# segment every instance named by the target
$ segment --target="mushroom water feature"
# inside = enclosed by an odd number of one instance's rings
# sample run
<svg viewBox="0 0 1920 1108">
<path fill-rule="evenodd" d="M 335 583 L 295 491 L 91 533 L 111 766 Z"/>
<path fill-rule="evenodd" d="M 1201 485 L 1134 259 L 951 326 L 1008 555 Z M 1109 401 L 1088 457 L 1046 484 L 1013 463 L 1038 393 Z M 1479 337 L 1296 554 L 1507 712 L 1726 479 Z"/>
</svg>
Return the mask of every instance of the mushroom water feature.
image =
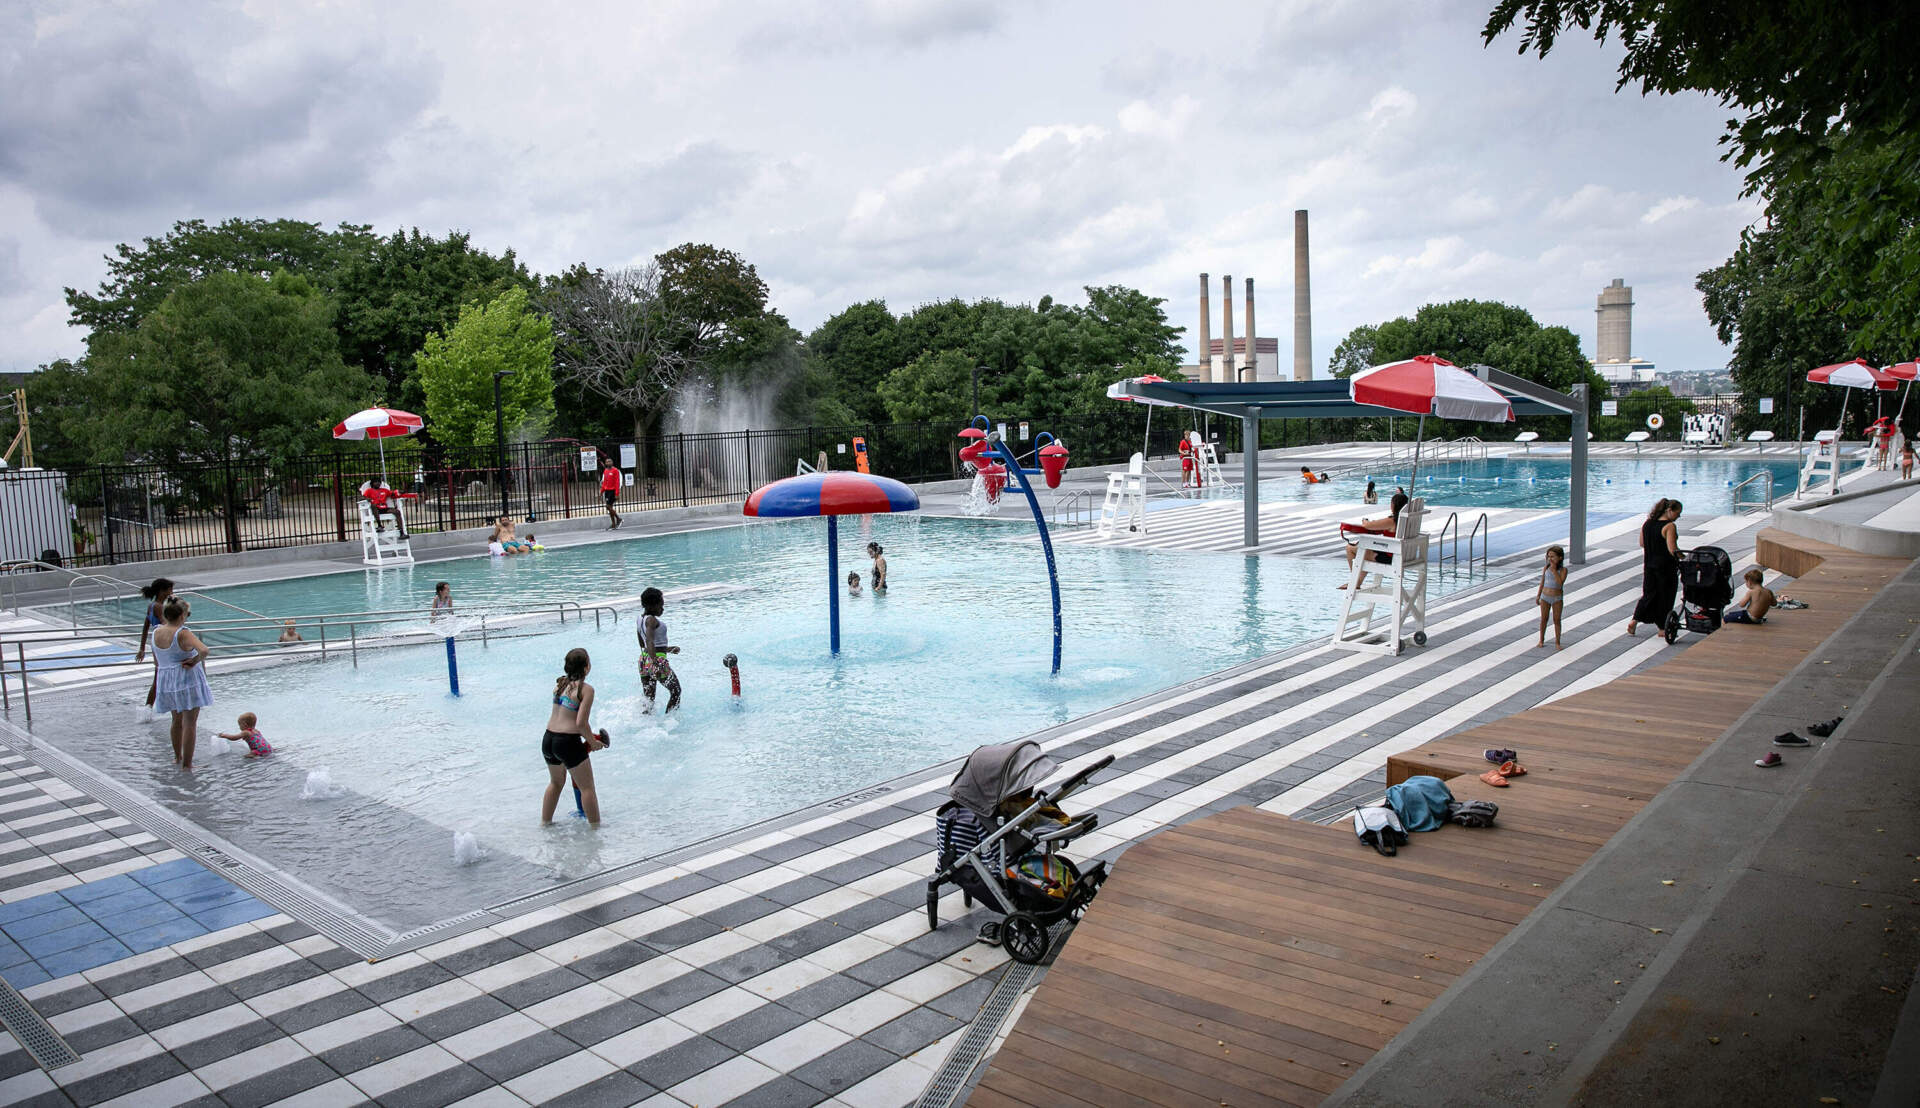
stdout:
<svg viewBox="0 0 1920 1108">
<path fill-rule="evenodd" d="M 827 470 L 777 480 L 754 491 L 743 505 L 744 516 L 771 518 L 826 517 L 828 524 L 828 559 L 830 650 L 837 657 L 840 648 L 839 605 L 840 587 L 837 550 L 837 518 L 842 515 L 883 514 L 918 510 L 920 503 L 918 496 L 907 484 L 879 475 Z"/>
</svg>

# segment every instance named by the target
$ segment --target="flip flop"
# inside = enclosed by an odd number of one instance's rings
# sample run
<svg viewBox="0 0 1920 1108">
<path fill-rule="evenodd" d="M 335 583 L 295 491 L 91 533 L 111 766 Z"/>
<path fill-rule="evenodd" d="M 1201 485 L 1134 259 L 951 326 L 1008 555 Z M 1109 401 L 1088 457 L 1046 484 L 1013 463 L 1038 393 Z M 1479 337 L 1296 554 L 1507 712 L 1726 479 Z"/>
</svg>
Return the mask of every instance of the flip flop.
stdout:
<svg viewBox="0 0 1920 1108">
<path fill-rule="evenodd" d="M 1527 768 L 1510 759 L 1505 761 L 1498 767 L 1496 772 L 1506 777 L 1515 777 L 1527 775 Z"/>
<path fill-rule="evenodd" d="M 1483 756 L 1485 760 L 1496 765 L 1517 759 L 1517 751 L 1511 749 L 1497 748 L 1490 748 L 1483 751 Z"/>
<path fill-rule="evenodd" d="M 1493 787 L 1510 787 L 1507 778 L 1497 769 L 1480 775 L 1479 779 Z"/>
</svg>

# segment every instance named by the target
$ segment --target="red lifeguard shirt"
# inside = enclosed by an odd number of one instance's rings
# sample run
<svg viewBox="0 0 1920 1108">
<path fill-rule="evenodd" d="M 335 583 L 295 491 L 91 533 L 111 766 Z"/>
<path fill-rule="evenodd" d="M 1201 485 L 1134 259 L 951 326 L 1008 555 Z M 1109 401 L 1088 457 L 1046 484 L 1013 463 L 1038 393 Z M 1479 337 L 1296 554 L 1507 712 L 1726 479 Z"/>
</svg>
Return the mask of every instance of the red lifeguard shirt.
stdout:
<svg viewBox="0 0 1920 1108">
<path fill-rule="evenodd" d="M 621 475 L 618 468 L 610 465 L 603 470 L 600 487 L 603 492 L 610 492 L 617 491 L 621 485 Z"/>
<path fill-rule="evenodd" d="M 384 509 L 389 506 L 389 501 L 395 494 L 391 489 L 380 486 L 372 486 L 364 491 L 363 495 L 372 503 L 375 508 Z"/>
</svg>

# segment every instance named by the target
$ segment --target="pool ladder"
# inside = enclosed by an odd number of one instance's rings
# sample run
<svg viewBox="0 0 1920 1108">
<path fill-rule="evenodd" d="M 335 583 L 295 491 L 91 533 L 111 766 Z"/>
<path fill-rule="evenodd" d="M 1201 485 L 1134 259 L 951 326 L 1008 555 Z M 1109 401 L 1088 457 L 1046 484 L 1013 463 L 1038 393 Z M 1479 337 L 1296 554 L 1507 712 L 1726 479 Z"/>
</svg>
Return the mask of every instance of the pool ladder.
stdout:
<svg viewBox="0 0 1920 1108">
<path fill-rule="evenodd" d="M 1484 512 L 1479 514 L 1468 535 L 1465 567 L 1470 576 L 1473 571 L 1476 560 L 1476 540 L 1479 550 L 1477 561 L 1482 572 L 1487 571 L 1490 552 L 1490 520 Z M 1459 544 L 1460 544 L 1458 512 L 1451 512 L 1438 533 L 1434 545 L 1439 552 L 1435 560 L 1436 564 L 1443 566 L 1450 558 L 1455 564 L 1457 569 L 1460 565 Z M 1452 545 L 1450 551 L 1446 544 L 1451 532 Z"/>
<path fill-rule="evenodd" d="M 1752 510 L 1770 511 L 1774 498 L 1773 476 L 1771 471 L 1763 469 L 1740 482 L 1735 486 L 1732 497 L 1732 511 L 1737 514 Z M 1749 500 L 1743 498 L 1743 491 L 1757 482 L 1763 483 L 1764 489 L 1761 499 Z"/>
</svg>

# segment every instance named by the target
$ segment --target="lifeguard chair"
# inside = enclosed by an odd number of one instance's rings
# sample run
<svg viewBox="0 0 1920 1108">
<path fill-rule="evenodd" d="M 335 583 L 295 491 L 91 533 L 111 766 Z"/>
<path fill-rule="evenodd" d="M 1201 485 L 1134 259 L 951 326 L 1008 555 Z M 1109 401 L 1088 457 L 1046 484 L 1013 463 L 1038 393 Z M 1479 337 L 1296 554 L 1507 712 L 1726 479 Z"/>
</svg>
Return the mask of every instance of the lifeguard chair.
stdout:
<svg viewBox="0 0 1920 1108">
<path fill-rule="evenodd" d="M 1816 478 L 1823 474 L 1828 478 L 1828 496 L 1836 494 L 1840 491 L 1839 472 L 1841 447 L 1836 430 L 1823 430 L 1816 433 L 1810 445 L 1809 452 L 1800 472 L 1796 497 L 1803 496 Z"/>
<path fill-rule="evenodd" d="M 1371 532 L 1355 535 L 1356 552 L 1339 620 L 1331 642 L 1334 647 L 1397 655 L 1404 649 L 1404 639 L 1410 637 L 1417 646 L 1427 643 L 1424 628 L 1427 603 L 1428 537 L 1423 534 L 1424 498 L 1413 498 L 1402 511 L 1394 537 Z M 1384 607 L 1384 628 L 1374 628 L 1375 608 Z M 1391 555 L 1391 563 L 1368 561 L 1367 554 Z"/>
<path fill-rule="evenodd" d="M 413 564 L 415 560 L 411 552 L 409 540 L 401 537 L 398 523 L 381 530 L 376 530 L 376 521 L 371 503 L 363 498 L 358 501 L 364 564 L 377 567 Z"/>
<path fill-rule="evenodd" d="M 1145 460 L 1143 454 L 1136 452 L 1131 456 L 1127 471 L 1107 474 L 1108 485 L 1095 531 L 1096 537 L 1110 537 L 1120 526 L 1124 515 L 1126 532 L 1144 532 L 1146 528 L 1145 519 Z"/>
<path fill-rule="evenodd" d="M 1218 491 L 1223 488 L 1224 482 L 1220 472 L 1218 456 L 1214 443 L 1202 439 L 1198 431 L 1188 431 L 1192 443 L 1198 478 L 1201 486 L 1206 489 Z"/>
</svg>

